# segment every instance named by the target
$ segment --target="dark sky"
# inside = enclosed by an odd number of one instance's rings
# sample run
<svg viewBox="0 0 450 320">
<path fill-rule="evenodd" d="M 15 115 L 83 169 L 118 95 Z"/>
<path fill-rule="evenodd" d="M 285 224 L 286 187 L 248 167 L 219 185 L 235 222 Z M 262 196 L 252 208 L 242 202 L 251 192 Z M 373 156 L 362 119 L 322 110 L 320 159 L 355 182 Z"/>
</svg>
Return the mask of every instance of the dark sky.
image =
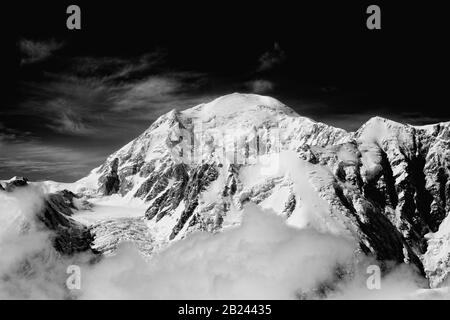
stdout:
<svg viewBox="0 0 450 320">
<path fill-rule="evenodd" d="M 2 53 L 3 101 L 0 107 L 0 179 L 7 179 L 14 175 L 23 175 L 35 180 L 73 181 L 84 176 L 115 150 L 141 133 L 159 116 L 173 108 L 184 109 L 231 92 L 252 92 L 271 95 L 293 108 L 301 115 L 350 130 L 355 130 L 372 116 L 379 115 L 415 125 L 450 120 L 450 114 L 446 94 L 448 90 L 448 27 L 444 8 L 436 4 L 414 4 L 404 1 L 395 3 L 351 1 L 314 1 L 314 5 L 302 1 L 269 3 L 258 1 L 234 2 L 227 1 L 181 2 L 130 1 L 117 3 L 103 2 L 30 2 L 5 5 L 2 23 L 3 40 Z M 381 8 L 382 30 L 366 29 L 366 9 L 369 4 L 378 4 Z M 66 9 L 71 3 L 81 6 L 81 30 L 67 30 L 66 25 Z"/>
</svg>

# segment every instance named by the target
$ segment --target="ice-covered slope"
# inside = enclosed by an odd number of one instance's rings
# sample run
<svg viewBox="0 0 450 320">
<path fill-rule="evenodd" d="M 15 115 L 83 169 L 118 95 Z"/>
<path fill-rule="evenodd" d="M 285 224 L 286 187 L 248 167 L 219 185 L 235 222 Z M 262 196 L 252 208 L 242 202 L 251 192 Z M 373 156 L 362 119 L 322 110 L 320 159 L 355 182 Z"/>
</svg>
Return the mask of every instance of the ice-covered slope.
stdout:
<svg viewBox="0 0 450 320">
<path fill-rule="evenodd" d="M 285 211 L 285 202 L 293 199 L 291 178 L 278 170 L 287 164 L 283 163 L 276 165 L 274 161 L 284 161 L 285 157 L 279 155 L 280 150 L 295 150 L 307 144 L 324 146 L 348 140 L 349 133 L 299 116 L 291 109 L 273 98 L 255 95 L 232 94 L 181 112 L 172 111 L 161 117 L 140 136 L 110 156 L 102 166 L 93 170 L 89 176 L 68 187 L 94 195 L 109 195 L 118 193 L 126 203 L 131 199 L 140 199 L 148 205 L 146 216 L 156 238 L 162 243 L 175 238 L 183 237 L 186 233 L 197 229 L 218 230 L 224 226 L 240 222 L 240 213 L 230 214 L 230 210 L 239 211 L 247 200 L 259 200 Z M 280 192 L 281 198 L 264 199 L 275 191 Z M 294 215 L 292 221 L 298 221 L 302 219 Z"/>
<path fill-rule="evenodd" d="M 432 279 L 431 283 L 436 286 L 447 278 L 448 269 L 441 266 L 449 264 L 448 247 L 438 244 L 449 237 L 450 231 L 443 222 L 450 209 L 449 183 L 450 143 L 449 122 L 423 127 L 413 127 L 377 117 L 371 119 L 355 132 L 348 132 L 300 116 L 291 109 L 273 98 L 247 94 L 231 94 L 183 111 L 174 110 L 160 117 L 141 135 L 113 154 L 87 177 L 71 185 L 62 186 L 87 196 L 114 201 L 122 206 L 134 203 L 145 207 L 145 222 L 153 251 L 196 230 L 215 232 L 240 223 L 242 207 L 249 202 L 254 202 L 285 217 L 289 224 L 299 227 L 313 227 L 321 231 L 342 235 L 359 241 L 362 252 L 376 256 L 379 260 L 411 263 Z M 119 242 L 121 236 L 130 240 L 130 231 L 126 235 L 124 229 L 142 230 L 141 220 L 131 217 L 116 224 L 108 222 L 109 228 L 97 226 L 102 238 L 109 243 Z M 111 251 L 111 246 L 97 242 L 97 247 L 106 247 Z"/>
</svg>

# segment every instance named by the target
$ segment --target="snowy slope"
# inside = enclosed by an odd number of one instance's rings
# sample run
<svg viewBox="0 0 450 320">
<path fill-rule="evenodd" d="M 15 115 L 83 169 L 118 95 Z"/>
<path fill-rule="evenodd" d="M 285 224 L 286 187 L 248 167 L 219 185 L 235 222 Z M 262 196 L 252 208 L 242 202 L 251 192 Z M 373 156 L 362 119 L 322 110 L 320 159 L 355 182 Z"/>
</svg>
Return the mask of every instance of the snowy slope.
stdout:
<svg viewBox="0 0 450 320">
<path fill-rule="evenodd" d="M 134 236 L 143 245 L 148 238 L 152 245 L 145 248 L 146 252 L 159 249 L 197 230 L 216 232 L 240 223 L 242 209 L 249 201 L 272 209 L 291 225 L 299 228 L 312 227 L 320 231 L 344 236 L 359 241 L 361 251 L 385 261 L 389 260 L 414 264 L 418 270 L 429 277 L 433 286 L 438 286 L 446 277 L 440 266 L 449 262 L 448 247 L 438 241 L 448 242 L 450 231 L 446 218 L 450 207 L 449 185 L 450 149 L 449 122 L 417 128 L 378 117 L 372 118 L 356 132 L 348 132 L 298 115 L 291 109 L 273 98 L 250 94 L 234 93 L 183 111 L 174 110 L 162 116 L 138 137 L 110 156 L 100 167 L 96 168 L 86 177 L 72 184 L 60 185 L 49 182 L 45 183 L 49 189 L 65 188 L 78 193 L 96 205 L 91 213 L 83 211 L 73 216 L 80 221 L 93 224 L 98 233 L 96 246 L 109 253 L 121 239 L 132 240 Z M 109 204 L 115 209 L 105 210 Z"/>
</svg>

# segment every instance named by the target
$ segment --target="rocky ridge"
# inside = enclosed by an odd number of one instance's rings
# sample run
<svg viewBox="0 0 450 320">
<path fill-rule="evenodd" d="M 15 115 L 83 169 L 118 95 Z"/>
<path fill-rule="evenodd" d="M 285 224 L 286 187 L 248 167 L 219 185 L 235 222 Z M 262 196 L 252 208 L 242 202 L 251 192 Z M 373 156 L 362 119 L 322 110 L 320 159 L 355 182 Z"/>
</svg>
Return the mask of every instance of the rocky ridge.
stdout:
<svg viewBox="0 0 450 320">
<path fill-rule="evenodd" d="M 172 111 L 160 117 L 141 135 L 113 154 L 87 177 L 75 183 L 72 191 L 87 195 L 105 196 L 119 195 L 125 199 L 139 199 L 148 206 L 144 218 L 156 247 L 181 239 L 191 232 L 198 230 L 215 232 L 239 223 L 241 210 L 248 201 L 271 208 L 278 214 L 284 216 L 289 224 L 301 227 L 309 226 L 350 237 L 358 241 L 362 251 L 381 260 L 415 265 L 418 271 L 428 278 L 431 286 L 437 287 L 447 279 L 450 270 L 450 246 L 446 245 L 450 236 L 450 228 L 445 228 L 450 205 L 450 122 L 420 127 L 410 126 L 379 117 L 372 118 L 355 132 L 350 132 L 302 117 L 276 99 L 255 95 L 232 94 L 184 111 Z M 318 213 L 307 213 L 312 198 Z M 288 161 L 283 152 L 295 153 L 295 159 Z M 284 167 L 295 167 L 290 171 L 284 171 Z M 301 184 L 308 184 L 308 190 Z"/>
</svg>

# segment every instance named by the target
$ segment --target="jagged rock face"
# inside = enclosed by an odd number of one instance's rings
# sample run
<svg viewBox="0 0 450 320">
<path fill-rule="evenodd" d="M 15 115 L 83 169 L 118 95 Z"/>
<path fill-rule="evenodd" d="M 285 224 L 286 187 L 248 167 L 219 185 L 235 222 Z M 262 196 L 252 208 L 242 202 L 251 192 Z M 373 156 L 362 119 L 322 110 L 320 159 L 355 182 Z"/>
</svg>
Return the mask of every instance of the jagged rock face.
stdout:
<svg viewBox="0 0 450 320">
<path fill-rule="evenodd" d="M 73 200 L 76 196 L 69 191 L 64 190 L 53 194 L 49 194 L 45 202 L 43 210 L 38 215 L 38 219 L 50 230 L 54 231 L 55 233 L 53 240 L 54 246 L 57 251 L 63 254 L 68 255 L 79 252 L 91 251 L 91 245 L 94 239 L 89 228 L 74 220 L 69 217 L 73 214 L 72 209 L 76 209 Z"/>
<path fill-rule="evenodd" d="M 44 200 L 44 203 L 40 211 L 36 213 L 35 217 L 39 227 L 44 227 L 49 230 L 51 235 L 54 249 L 64 255 L 70 255 L 74 253 L 87 251 L 92 252 L 91 245 L 94 239 L 89 228 L 74 220 L 70 217 L 73 213 L 72 209 L 78 208 L 73 201 L 79 197 L 66 189 L 55 193 L 47 194 Z M 28 179 L 20 177 L 15 177 L 7 182 L 7 186 L 3 192 L 11 192 L 18 188 L 24 188 L 28 186 Z M 25 230 L 27 229 L 25 225 Z"/>
<path fill-rule="evenodd" d="M 9 192 L 14 190 L 17 187 L 22 187 L 27 185 L 28 183 L 28 179 L 23 177 L 15 177 L 6 183 L 5 189 L 4 187 L 3 189 Z"/>
<path fill-rule="evenodd" d="M 88 227 L 81 224 L 69 217 L 72 213 L 71 209 L 79 206 L 82 202 L 77 200 L 77 196 L 67 190 L 45 195 L 38 183 L 28 183 L 26 178 L 13 178 L 7 182 L 8 187 L 15 186 L 6 190 L 0 190 L 0 201 L 5 201 L 6 206 L 0 206 L 0 214 L 5 218 L 1 236 L 2 248 L 10 248 L 1 252 L 2 266 L 1 276 L 3 296 L 9 299 L 74 299 L 73 291 L 64 286 L 67 277 L 67 265 L 85 265 L 97 262 L 102 257 L 92 247 L 94 238 Z"/>
<path fill-rule="evenodd" d="M 444 157 L 433 157 L 432 152 L 436 145 L 442 143 L 442 138 L 436 139 L 429 135 L 428 128 L 418 128 L 399 124 L 382 118 L 373 118 L 355 133 L 355 140 L 358 151 L 351 153 L 357 156 L 355 165 L 350 166 L 345 172 L 341 169 L 337 169 L 336 179 L 347 184 L 338 188 L 342 203 L 350 210 L 356 212 L 360 220 L 370 222 L 359 226 L 370 239 L 368 248 L 381 259 L 391 259 L 398 261 L 414 262 L 418 267 L 422 269 L 421 257 L 427 252 L 427 240 L 424 236 L 431 231 L 436 231 L 446 214 L 443 210 L 437 212 L 430 203 L 441 203 L 444 199 L 441 194 L 435 192 L 436 182 L 426 184 L 426 181 L 438 181 L 436 161 L 441 161 L 440 165 L 448 169 L 450 159 L 448 155 L 448 146 L 443 149 Z M 374 219 L 379 220 L 384 217 L 388 218 L 389 224 L 395 228 L 390 233 L 388 229 L 377 224 Z M 393 235 L 394 231 L 402 236 L 396 240 L 382 239 L 388 235 Z M 348 188 L 347 176 L 346 172 L 350 172 L 350 183 L 355 188 Z M 403 247 L 403 254 L 398 250 L 391 251 L 396 247 Z M 357 206 L 347 204 L 352 204 L 352 199 L 358 199 Z M 326 159 L 327 166 L 337 166 Z M 321 159 L 319 152 L 313 157 Z M 431 166 L 436 169 L 430 171 Z"/>
<path fill-rule="evenodd" d="M 430 213 L 436 223 L 433 227 L 433 231 L 436 231 L 440 221 L 444 219 L 450 211 L 450 188 L 450 170 L 449 166 L 450 152 L 450 126 L 441 124 L 433 125 L 429 131 L 432 137 L 426 136 L 422 138 L 424 144 L 428 147 L 424 162 L 425 188 L 431 195 Z"/>
<path fill-rule="evenodd" d="M 124 198 L 139 198 L 148 205 L 145 217 L 151 231 L 153 244 L 157 247 L 179 239 L 196 230 L 215 232 L 241 222 L 239 214 L 247 202 L 254 202 L 284 216 L 289 224 L 301 227 L 312 226 L 324 231 L 351 237 L 360 243 L 361 250 L 384 261 L 406 262 L 416 265 L 419 271 L 429 277 L 433 286 L 439 285 L 447 276 L 448 269 L 440 266 L 450 265 L 450 246 L 446 249 L 438 243 L 449 240 L 450 228 L 443 230 L 450 208 L 450 123 L 419 127 L 405 125 L 377 117 L 371 119 L 356 132 L 349 132 L 301 117 L 275 99 L 253 95 L 232 94 L 181 112 L 173 111 L 161 117 L 140 136 L 110 156 L 104 164 L 78 183 L 83 186 L 84 181 L 99 181 L 94 187 L 100 194 L 120 193 Z M 295 160 L 275 156 L 285 151 L 297 154 Z M 286 171 L 282 169 L 293 166 L 299 167 Z M 314 209 L 309 208 L 310 201 L 314 201 Z"/>
<path fill-rule="evenodd" d="M 353 155 L 352 163 L 331 160 L 329 150 L 337 147 L 327 147 L 323 149 L 311 148 L 310 152 L 304 154 L 304 158 L 312 159 L 314 163 L 322 163 L 335 170 L 335 190 L 339 200 L 335 199 L 328 193 L 329 202 L 345 206 L 338 209 L 348 216 L 354 215 L 358 224 L 362 247 L 376 255 L 381 260 L 389 260 L 411 262 L 423 270 L 422 259 L 427 252 L 427 240 L 425 235 L 431 231 L 436 231 L 448 213 L 443 205 L 447 200 L 445 192 L 439 192 L 447 182 L 450 160 L 448 138 L 430 136 L 428 128 L 418 128 L 399 124 L 382 118 L 373 118 L 354 134 L 354 150 L 348 154 Z M 433 151 L 438 148 L 442 156 L 436 156 Z M 340 150 L 334 150 L 333 154 L 339 154 Z M 336 148 L 344 148 L 344 144 Z M 447 143 L 443 148 L 442 143 Z"/>
<path fill-rule="evenodd" d="M 110 165 L 109 170 L 106 175 L 102 176 L 99 180 L 102 184 L 101 188 L 100 189 L 103 195 L 110 195 L 118 192 L 120 188 L 120 182 L 118 174 L 118 169 L 119 159 L 115 158 Z"/>
<path fill-rule="evenodd" d="M 176 199 L 184 199 L 185 203 L 185 208 L 173 229 L 168 239 L 171 240 L 175 238 L 185 225 L 187 221 L 191 218 L 194 212 L 198 205 L 198 201 L 199 195 L 202 191 L 206 190 L 206 187 L 212 182 L 217 179 L 218 173 L 214 165 L 215 164 L 204 164 L 194 169 L 189 176 L 189 180 L 186 182 L 184 191 L 183 196 L 179 195 Z"/>
<path fill-rule="evenodd" d="M 159 178 L 152 176 L 143 185 L 144 191 L 142 187 L 137 191 L 136 195 L 142 194 L 146 195 L 145 199 L 148 201 L 153 201 L 151 206 L 146 210 L 146 218 L 150 220 L 154 218 L 158 221 L 162 219 L 167 213 L 177 208 L 180 203 L 183 199 L 185 190 L 189 179 L 188 169 L 183 163 L 178 165 L 175 165 L 168 170 Z M 167 188 L 169 185 L 169 179 L 173 180 L 171 187 Z"/>
<path fill-rule="evenodd" d="M 57 211 L 67 216 L 71 216 L 73 213 L 72 209 L 77 209 L 74 203 L 74 199 L 78 198 L 79 197 L 72 192 L 67 190 L 63 190 L 52 194 L 49 194 L 48 197 L 47 201 L 50 206 L 51 206 Z"/>
</svg>

